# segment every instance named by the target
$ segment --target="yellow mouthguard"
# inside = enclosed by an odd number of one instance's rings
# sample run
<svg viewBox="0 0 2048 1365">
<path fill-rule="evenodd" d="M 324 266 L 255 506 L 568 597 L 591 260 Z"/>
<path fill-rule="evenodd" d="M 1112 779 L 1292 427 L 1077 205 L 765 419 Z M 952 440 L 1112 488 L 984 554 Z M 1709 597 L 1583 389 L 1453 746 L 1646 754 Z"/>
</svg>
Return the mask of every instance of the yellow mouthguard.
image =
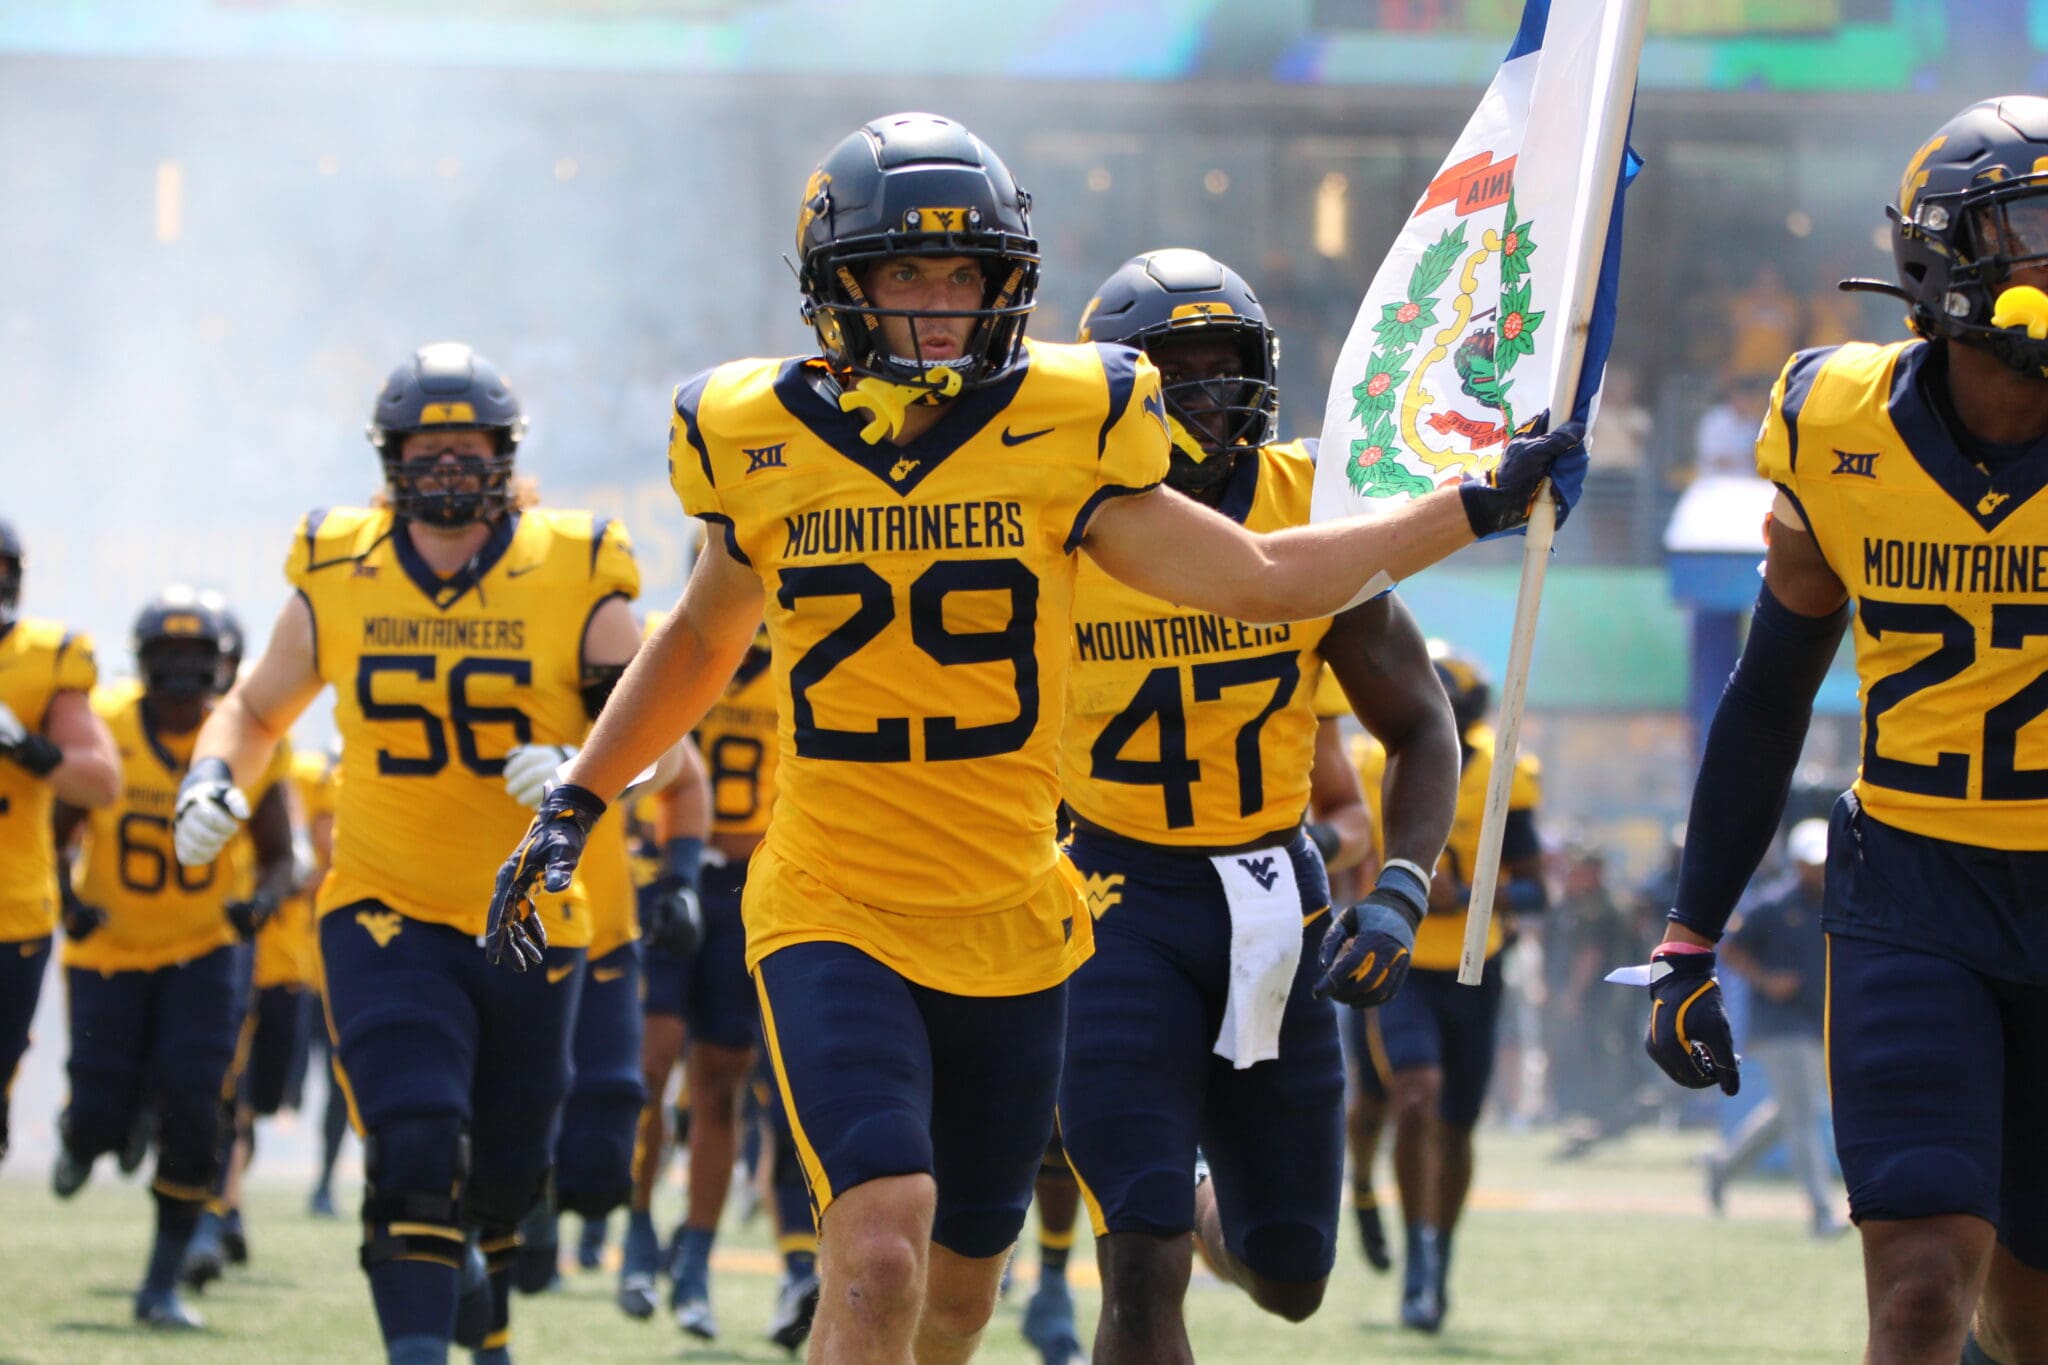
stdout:
<svg viewBox="0 0 2048 1365">
<path fill-rule="evenodd" d="M 851 412 L 858 408 L 871 412 L 873 418 L 860 432 L 861 438 L 870 445 L 901 435 L 908 407 L 919 402 L 935 403 L 958 395 L 962 388 L 961 373 L 949 367 L 940 367 L 929 371 L 917 381 L 905 384 L 894 383 L 870 376 L 862 378 L 849 389 L 842 392 L 838 401 L 842 411 Z"/>
</svg>

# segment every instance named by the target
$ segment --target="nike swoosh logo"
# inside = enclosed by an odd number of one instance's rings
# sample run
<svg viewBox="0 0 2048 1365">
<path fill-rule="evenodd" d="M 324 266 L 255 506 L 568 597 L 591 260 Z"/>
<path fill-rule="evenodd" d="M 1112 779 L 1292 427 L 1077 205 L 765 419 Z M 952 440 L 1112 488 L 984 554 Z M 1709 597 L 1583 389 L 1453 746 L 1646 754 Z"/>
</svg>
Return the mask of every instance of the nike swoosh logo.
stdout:
<svg viewBox="0 0 2048 1365">
<path fill-rule="evenodd" d="M 558 984 L 575 970 L 575 964 L 571 963 L 557 968 L 546 969 L 546 975 L 549 985 Z"/>
<path fill-rule="evenodd" d="M 540 563 L 533 563 L 516 568 L 508 569 L 505 576 L 509 579 L 520 577 L 541 567 Z"/>
<path fill-rule="evenodd" d="M 1051 427 L 1023 433 L 1014 433 L 1006 426 L 1000 436 L 1002 444 L 1007 447 L 1019 445 L 1039 438 L 1052 432 L 1055 429 Z"/>
<path fill-rule="evenodd" d="M 621 979 L 625 973 L 625 969 L 621 968 L 603 969 L 593 969 L 592 975 L 594 980 L 601 983 L 609 983 Z"/>
</svg>

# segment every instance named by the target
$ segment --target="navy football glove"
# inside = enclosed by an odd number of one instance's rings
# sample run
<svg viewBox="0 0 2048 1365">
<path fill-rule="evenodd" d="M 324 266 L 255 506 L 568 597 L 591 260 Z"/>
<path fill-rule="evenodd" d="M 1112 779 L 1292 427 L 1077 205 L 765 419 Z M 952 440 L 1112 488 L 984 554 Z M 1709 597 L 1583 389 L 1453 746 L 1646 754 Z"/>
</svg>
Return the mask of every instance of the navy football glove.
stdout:
<svg viewBox="0 0 2048 1365">
<path fill-rule="evenodd" d="M 1579 422 L 1568 422 L 1554 431 L 1547 431 L 1548 412 L 1527 423 L 1510 441 L 1498 465 L 1483 478 L 1466 478 L 1458 485 L 1463 507 L 1475 536 L 1482 539 L 1525 527 L 1532 509 L 1538 485 L 1549 477 L 1558 502 L 1557 525 L 1562 526 L 1583 483 L 1588 460 L 1584 445 L 1585 429 Z"/>
<path fill-rule="evenodd" d="M 698 885 L 701 863 L 702 841 L 692 837 L 667 840 L 663 850 L 664 872 L 639 892 L 639 908 L 643 938 L 649 946 L 680 957 L 695 952 L 702 944 L 704 929 Z"/>
<path fill-rule="evenodd" d="M 1652 954 L 1652 1011 L 1645 1037 L 1646 1052 L 1673 1081 L 1686 1088 L 1703 1089 L 1718 1084 L 1729 1097 L 1739 1091 L 1739 1066 L 1719 984 L 1715 975 L 1716 955 L 1710 951 Z"/>
<path fill-rule="evenodd" d="M 230 902 L 225 906 L 225 915 L 239 941 L 246 942 L 254 938 L 259 930 L 275 915 L 278 905 L 276 898 L 267 892 L 259 892 L 249 898 Z"/>
<path fill-rule="evenodd" d="M 606 809 L 605 803 L 584 787 L 562 782 L 550 789 L 522 840 L 497 873 L 488 919 L 485 946 L 488 961 L 522 972 L 541 962 L 548 940 L 532 896 L 535 881 L 540 881 L 551 894 L 569 889 L 590 828 Z"/>
<path fill-rule="evenodd" d="M 0 703 L 0 758 L 12 762 L 38 778 L 46 777 L 63 762 L 63 751 L 53 742 L 38 732 L 27 728 L 5 703 Z"/>
<path fill-rule="evenodd" d="M 1371 894 L 1334 917 L 1320 947 L 1320 962 L 1325 971 L 1312 990 L 1316 999 L 1332 997 L 1342 1003 L 1361 1008 L 1382 1005 L 1398 993 L 1408 972 L 1417 928 L 1427 908 L 1427 891 L 1418 877 L 1401 866 L 1384 867 Z"/>
<path fill-rule="evenodd" d="M 67 877 L 62 880 L 60 917 L 65 934 L 72 942 L 82 942 L 107 923 L 108 915 L 102 908 L 84 902 L 77 897 Z"/>
</svg>

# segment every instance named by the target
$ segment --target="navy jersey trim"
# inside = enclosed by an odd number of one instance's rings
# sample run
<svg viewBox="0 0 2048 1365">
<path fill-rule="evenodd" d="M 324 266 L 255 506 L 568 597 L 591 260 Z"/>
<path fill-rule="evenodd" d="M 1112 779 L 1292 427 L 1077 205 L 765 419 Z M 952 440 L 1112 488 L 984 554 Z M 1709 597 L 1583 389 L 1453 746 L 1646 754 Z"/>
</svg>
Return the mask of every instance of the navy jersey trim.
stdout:
<svg viewBox="0 0 2048 1365">
<path fill-rule="evenodd" d="M 1135 386 L 1137 361 L 1140 353 L 1134 348 L 1116 343 L 1094 343 L 1108 386 L 1108 408 L 1098 437 L 1098 461 L 1105 455 L 1110 434 L 1127 409 Z M 1159 411 L 1163 419 L 1163 401 Z"/>
<path fill-rule="evenodd" d="M 631 601 L 630 597 L 622 591 L 615 591 L 606 594 L 593 602 L 585 618 L 579 635 L 577 656 L 579 670 L 589 667 L 586 653 L 589 628 L 599 610 L 608 602 L 617 599 Z"/>
<path fill-rule="evenodd" d="M 311 510 L 306 516 L 304 534 L 306 553 L 306 561 L 309 572 L 318 566 L 315 561 L 315 544 L 318 530 L 328 514 L 328 508 L 322 507 Z"/>
<path fill-rule="evenodd" d="M 1238 457 L 1233 468 L 1227 476 L 1223 491 L 1215 509 L 1241 526 L 1246 522 L 1255 504 L 1264 460 L 1262 450 L 1252 450 Z"/>
<path fill-rule="evenodd" d="M 687 379 L 678 387 L 674 403 L 674 412 L 682 420 L 685 437 L 698 455 L 706 483 L 715 489 L 716 483 L 708 450 L 699 430 L 697 411 L 705 388 L 714 371 L 707 370 Z"/>
<path fill-rule="evenodd" d="M 612 522 L 610 517 L 597 517 L 594 524 L 591 539 L 588 572 L 588 576 L 594 576 L 604 539 Z"/>
<path fill-rule="evenodd" d="M 736 527 L 732 519 L 725 514 L 706 512 L 698 514 L 700 520 L 723 529 L 726 546 L 729 554 L 740 563 L 752 567 L 752 562 L 741 548 L 737 540 Z"/>
<path fill-rule="evenodd" d="M 1815 381 L 1828 360 L 1838 351 L 1840 347 L 1822 347 L 1798 352 L 1793 356 L 1786 371 L 1780 409 L 1788 434 L 1788 467 L 1796 472 L 1799 450 L 1799 420 Z"/>
<path fill-rule="evenodd" d="M 1077 513 L 1072 527 L 1063 545 L 1064 552 L 1071 554 L 1080 546 L 1085 536 L 1088 524 L 1101 505 L 1111 498 L 1149 492 L 1161 485 L 1157 482 L 1142 486 L 1104 485 L 1097 488 L 1084 503 Z"/>
<path fill-rule="evenodd" d="M 305 606 L 308 616 L 311 629 L 311 638 L 313 654 L 312 665 L 316 676 L 323 676 L 320 671 L 317 613 L 310 597 L 303 588 L 296 588 L 294 593 Z"/>
<path fill-rule="evenodd" d="M 447 611 L 472 589 L 478 588 L 484 578 L 502 559 L 516 534 L 521 513 L 514 511 L 493 526 L 489 537 L 474 557 L 454 574 L 444 579 L 428 566 L 408 535 L 396 533 L 405 519 L 395 519 L 392 540 L 398 562 L 407 576 L 438 610 Z"/>
<path fill-rule="evenodd" d="M 1895 364 L 1887 412 L 1917 463 L 1985 532 L 1992 532 L 2010 515 L 2048 485 L 2048 436 L 2036 441 L 2021 458 L 2006 463 L 1988 473 L 1969 457 L 1942 418 L 1932 386 L 1942 381 L 1938 371 L 1929 373 L 1935 354 L 1932 347 L 1923 343 L 1906 348 Z"/>
<path fill-rule="evenodd" d="M 785 361 L 772 387 L 782 407 L 820 441 L 867 472 L 900 497 L 905 497 L 959 448 L 967 444 L 1010 406 L 1028 371 L 1029 357 L 1025 351 L 1017 362 L 992 383 L 969 390 L 944 406 L 938 419 L 927 431 L 906 444 L 883 442 L 870 445 L 859 434 L 869 419 L 838 408 L 836 381 L 805 357 Z"/>
</svg>

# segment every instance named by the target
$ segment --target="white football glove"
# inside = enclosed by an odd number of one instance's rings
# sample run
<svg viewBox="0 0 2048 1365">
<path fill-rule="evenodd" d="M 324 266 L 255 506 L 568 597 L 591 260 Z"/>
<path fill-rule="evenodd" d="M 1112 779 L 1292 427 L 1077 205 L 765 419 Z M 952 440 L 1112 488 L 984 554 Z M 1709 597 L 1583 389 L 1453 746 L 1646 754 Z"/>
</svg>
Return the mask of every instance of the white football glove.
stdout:
<svg viewBox="0 0 2048 1365">
<path fill-rule="evenodd" d="M 578 750 L 575 745 L 517 745 L 506 754 L 503 772 L 505 788 L 515 801 L 535 810 L 540 806 L 548 788 L 559 780 L 559 770 L 575 756 Z"/>
<path fill-rule="evenodd" d="M 174 813 L 174 847 L 179 864 L 190 867 L 209 865 L 235 836 L 251 813 L 245 794 L 235 786 L 226 764 L 215 757 L 196 762 L 180 786 Z"/>
<path fill-rule="evenodd" d="M 4 702 L 0 702 L 0 747 L 11 747 L 20 743 L 27 737 L 27 729 L 14 712 Z"/>
</svg>

